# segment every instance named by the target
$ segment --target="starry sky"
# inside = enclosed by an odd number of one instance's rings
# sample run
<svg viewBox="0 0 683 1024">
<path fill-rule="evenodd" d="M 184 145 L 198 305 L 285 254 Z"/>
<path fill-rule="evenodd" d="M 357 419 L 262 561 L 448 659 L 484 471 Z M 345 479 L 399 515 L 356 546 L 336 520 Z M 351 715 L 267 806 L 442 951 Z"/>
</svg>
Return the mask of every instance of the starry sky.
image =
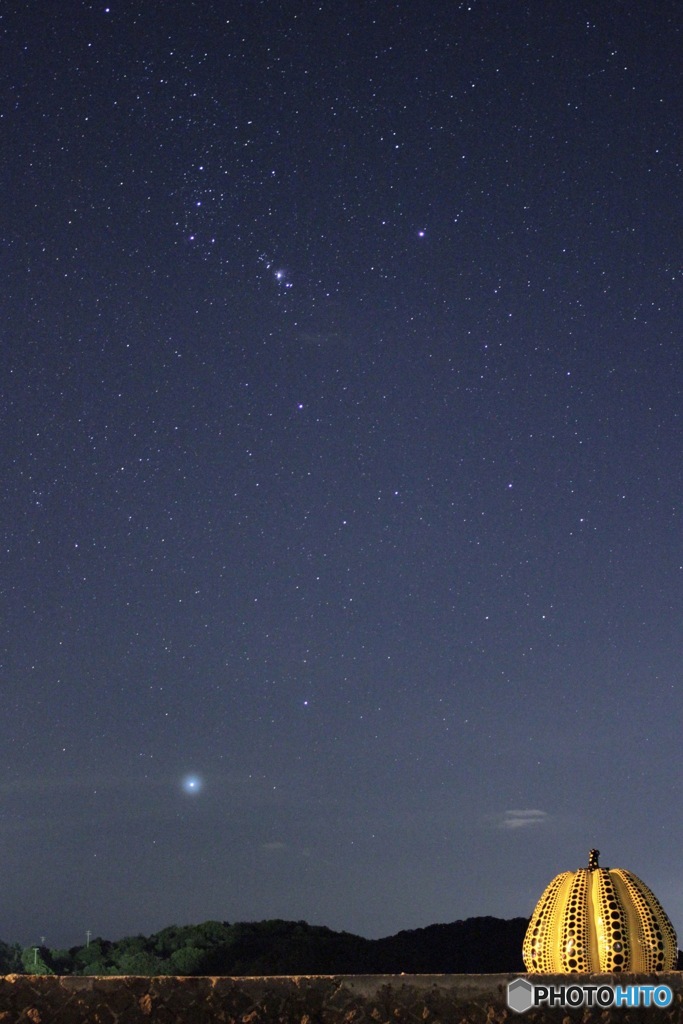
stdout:
<svg viewBox="0 0 683 1024">
<path fill-rule="evenodd" d="M 76 0 L 71 4 L 8 2 L 2 17 L 1 435 L 2 443 L 0 614 L 2 939 L 55 946 L 85 943 L 86 929 L 109 938 L 205 920 L 303 919 L 371 937 L 475 915 L 526 916 L 554 874 L 586 865 L 589 847 L 647 881 L 683 934 L 680 756 L 683 645 L 680 69 L 681 11 L 675 0 L 553 3 L 542 0 L 282 0 Z"/>
</svg>

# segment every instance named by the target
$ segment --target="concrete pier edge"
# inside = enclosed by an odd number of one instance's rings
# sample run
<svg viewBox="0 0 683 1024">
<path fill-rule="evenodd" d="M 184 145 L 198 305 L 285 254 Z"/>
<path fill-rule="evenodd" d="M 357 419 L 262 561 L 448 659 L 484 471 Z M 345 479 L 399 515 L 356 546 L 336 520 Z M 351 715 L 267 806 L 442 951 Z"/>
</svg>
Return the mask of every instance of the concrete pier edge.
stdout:
<svg viewBox="0 0 683 1024">
<path fill-rule="evenodd" d="M 451 974 L 447 975 L 320 975 L 264 977 L 185 977 L 0 975 L 0 1024 L 204 1024 L 481 1024 L 509 1022 L 569 1021 L 633 1024 L 638 1021 L 683 1023 L 683 972 L 669 972 L 655 975 L 614 974 L 602 975 Z M 600 1006 L 550 1010 L 539 1007 L 517 1014 L 507 1006 L 507 984 L 519 977 L 538 983 L 561 985 L 669 985 L 674 997 L 669 1007 L 604 1008 Z"/>
</svg>

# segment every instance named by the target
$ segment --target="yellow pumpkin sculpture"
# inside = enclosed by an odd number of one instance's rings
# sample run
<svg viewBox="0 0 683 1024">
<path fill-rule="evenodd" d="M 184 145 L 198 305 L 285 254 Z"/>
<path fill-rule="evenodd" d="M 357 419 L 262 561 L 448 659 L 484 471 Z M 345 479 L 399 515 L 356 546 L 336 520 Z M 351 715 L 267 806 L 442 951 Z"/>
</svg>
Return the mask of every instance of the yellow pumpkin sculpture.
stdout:
<svg viewBox="0 0 683 1024">
<path fill-rule="evenodd" d="M 588 867 L 574 872 L 567 871 L 557 875 L 547 887 L 537 904 L 528 927 L 523 946 L 523 958 L 528 973 L 556 973 L 647 972 L 673 970 L 677 960 L 677 940 L 675 931 L 657 898 L 637 876 L 624 869 L 599 867 L 599 851 L 591 849 Z"/>
</svg>

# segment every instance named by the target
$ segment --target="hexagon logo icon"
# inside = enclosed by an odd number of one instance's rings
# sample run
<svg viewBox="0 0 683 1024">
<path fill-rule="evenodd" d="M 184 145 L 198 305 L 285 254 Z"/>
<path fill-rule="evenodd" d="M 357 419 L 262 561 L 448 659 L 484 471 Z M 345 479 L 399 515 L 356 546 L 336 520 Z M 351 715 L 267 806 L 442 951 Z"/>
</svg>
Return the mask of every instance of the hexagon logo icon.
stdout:
<svg viewBox="0 0 683 1024">
<path fill-rule="evenodd" d="M 520 1013 L 526 1012 L 533 1004 L 533 987 L 529 981 L 524 978 L 517 978 L 508 984 L 507 995 L 507 999 L 508 1007 L 515 1012 Z"/>
</svg>

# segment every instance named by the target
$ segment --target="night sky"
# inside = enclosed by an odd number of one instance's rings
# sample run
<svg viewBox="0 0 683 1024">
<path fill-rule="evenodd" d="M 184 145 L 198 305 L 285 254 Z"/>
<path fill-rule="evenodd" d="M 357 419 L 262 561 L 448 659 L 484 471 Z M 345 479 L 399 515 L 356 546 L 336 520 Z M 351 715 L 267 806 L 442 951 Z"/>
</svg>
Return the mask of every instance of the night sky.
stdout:
<svg viewBox="0 0 683 1024">
<path fill-rule="evenodd" d="M 675 0 L 560 3 L 547 0 L 322 0 L 76 0 L 5 4 L 1 51 L 2 549 L 0 623 L 2 940 L 59 946 L 204 920 L 300 919 L 372 937 L 475 915 L 526 916 L 554 874 L 586 865 L 589 847 L 648 882 L 683 934 L 683 825 L 680 772 L 683 644 L 680 68 L 682 7 Z"/>
</svg>

